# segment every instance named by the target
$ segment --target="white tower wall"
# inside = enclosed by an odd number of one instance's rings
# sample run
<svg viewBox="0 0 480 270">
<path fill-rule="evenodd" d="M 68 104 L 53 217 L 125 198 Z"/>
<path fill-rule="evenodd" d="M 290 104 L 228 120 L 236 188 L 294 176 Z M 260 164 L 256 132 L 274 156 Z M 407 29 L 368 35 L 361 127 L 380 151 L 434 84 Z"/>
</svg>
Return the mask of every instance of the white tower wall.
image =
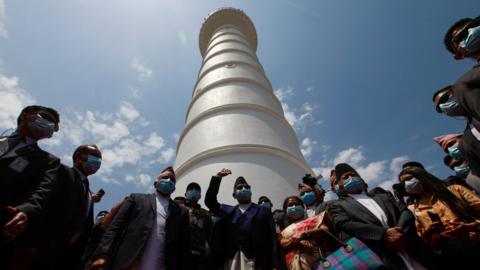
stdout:
<svg viewBox="0 0 480 270">
<path fill-rule="evenodd" d="M 280 208 L 286 196 L 297 194 L 296 186 L 305 173 L 312 173 L 299 148 L 295 131 L 286 120 L 280 103 L 273 93 L 272 87 L 255 53 L 257 46 L 257 35 L 252 22 L 241 10 L 228 8 L 215 11 L 206 18 L 201 28 L 199 43 L 203 61 L 193 93 L 192 100 L 187 112 L 185 126 L 179 138 L 175 168 L 177 175 L 177 190 L 175 196 L 183 195 L 187 184 L 192 181 L 197 182 L 202 186 L 202 194 L 204 198 L 211 176 L 223 168 L 229 168 L 234 173 L 222 181 L 219 197 L 220 202 L 235 204 L 232 195 L 234 179 L 243 175 L 252 187 L 253 195 L 252 199 L 256 201 L 259 196 L 266 195 L 272 200 L 276 208 Z"/>
</svg>

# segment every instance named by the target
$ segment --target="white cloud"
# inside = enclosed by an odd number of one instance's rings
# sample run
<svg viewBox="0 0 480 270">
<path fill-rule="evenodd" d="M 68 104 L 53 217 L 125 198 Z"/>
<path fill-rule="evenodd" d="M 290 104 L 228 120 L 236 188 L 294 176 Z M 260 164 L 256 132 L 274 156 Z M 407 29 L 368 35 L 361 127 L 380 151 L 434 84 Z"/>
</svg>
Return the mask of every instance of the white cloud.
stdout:
<svg viewBox="0 0 480 270">
<path fill-rule="evenodd" d="M 125 181 L 126 183 L 130 183 L 134 181 L 134 179 L 135 179 L 133 175 L 129 174 L 128 173 L 125 177 Z"/>
<path fill-rule="evenodd" d="M 305 158 L 307 158 L 311 156 L 313 152 L 316 147 L 317 143 L 318 142 L 307 137 L 303 139 L 301 143 L 301 151 Z"/>
<path fill-rule="evenodd" d="M 172 136 L 172 137 L 177 144 L 180 138 L 180 134 L 178 133 L 174 133 Z"/>
<path fill-rule="evenodd" d="M 343 163 L 347 163 L 354 167 L 360 166 L 358 165 L 365 160 L 365 158 L 362 151 L 362 146 L 357 147 L 359 148 L 350 148 L 340 151 L 337 156 L 334 160 L 333 162 L 334 164 Z"/>
<path fill-rule="evenodd" d="M 128 122 L 131 122 L 138 118 L 140 115 L 140 114 L 136 108 L 130 103 L 125 101 L 123 101 L 120 105 L 117 115 L 118 117 L 124 119 Z"/>
<path fill-rule="evenodd" d="M 285 89 L 281 88 L 274 91 L 274 93 L 281 102 L 283 102 L 287 100 L 289 98 L 293 96 L 293 88 L 289 87 Z"/>
<path fill-rule="evenodd" d="M 96 118 L 96 114 L 90 111 L 87 111 L 82 125 L 84 129 L 89 131 L 95 138 L 98 144 L 103 145 L 109 145 L 113 144 L 117 142 L 121 139 L 129 135 L 130 131 L 128 127 L 125 123 L 120 120 L 116 120 L 110 125 L 100 121 Z"/>
<path fill-rule="evenodd" d="M 21 111 L 25 106 L 33 104 L 35 102 L 35 98 L 33 97 L 27 92 L 19 87 L 17 77 L 7 77 L 0 74 L 0 132 L 2 132 L 6 129 L 11 128 L 16 128 L 17 125 L 16 120 Z"/>
<path fill-rule="evenodd" d="M 162 151 L 161 152 L 160 159 L 159 157 L 158 161 L 163 164 L 170 162 L 175 155 L 175 149 L 170 147 Z"/>
<path fill-rule="evenodd" d="M 104 174 L 112 174 L 114 167 L 122 167 L 127 164 L 134 165 L 141 159 L 142 147 L 135 139 L 129 138 L 123 140 L 117 145 L 112 148 L 102 148 L 102 166 L 99 173 Z"/>
<path fill-rule="evenodd" d="M 143 97 L 143 93 L 142 92 L 139 88 L 135 87 L 129 87 L 129 96 L 136 99 L 141 99 L 139 98 Z"/>
<path fill-rule="evenodd" d="M 144 145 L 145 149 L 144 152 L 148 153 L 152 153 L 152 154 L 163 148 L 165 145 L 165 140 L 161 137 L 155 132 L 154 132 L 150 134 L 149 138 L 145 141 Z"/>
<path fill-rule="evenodd" d="M 147 174 L 140 174 L 139 179 L 139 184 L 142 186 L 147 187 L 151 184 L 152 180 L 151 176 Z"/>
<path fill-rule="evenodd" d="M 6 16 L 5 0 L 0 0 L 0 39 L 4 38 L 8 38 L 8 33 L 4 23 Z"/>
<path fill-rule="evenodd" d="M 294 96 L 293 88 L 289 87 L 285 89 L 281 88 L 274 91 L 274 93 L 277 97 L 281 103 L 285 118 L 297 131 L 303 131 L 309 123 L 313 123 L 318 124 L 322 121 L 315 121 L 314 112 L 318 106 L 307 102 L 302 105 L 299 109 L 295 109 L 290 106 L 287 102 L 290 98 Z"/>
<path fill-rule="evenodd" d="M 132 61 L 131 63 L 131 67 L 138 73 L 140 80 L 143 80 L 151 77 L 153 72 L 152 69 L 148 68 L 143 61 L 142 62 L 139 58 L 135 57 Z"/>
</svg>

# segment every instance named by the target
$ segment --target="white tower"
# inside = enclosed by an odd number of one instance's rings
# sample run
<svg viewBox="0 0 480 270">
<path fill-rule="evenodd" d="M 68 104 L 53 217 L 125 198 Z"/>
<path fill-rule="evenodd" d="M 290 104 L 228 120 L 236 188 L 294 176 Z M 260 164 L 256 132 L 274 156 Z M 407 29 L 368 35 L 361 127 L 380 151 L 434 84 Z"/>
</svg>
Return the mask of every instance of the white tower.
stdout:
<svg viewBox="0 0 480 270">
<path fill-rule="evenodd" d="M 243 176 L 252 187 L 252 200 L 256 201 L 259 196 L 266 195 L 272 200 L 275 208 L 280 208 L 286 196 L 297 194 L 297 185 L 305 173 L 313 173 L 300 151 L 295 131 L 286 120 L 280 103 L 274 94 L 270 83 L 256 55 L 257 43 L 257 36 L 255 28 L 249 17 L 242 10 L 230 8 L 222 8 L 207 16 L 200 30 L 199 45 L 203 60 L 193 92 L 192 101 L 187 111 L 185 125 L 178 142 L 175 167 L 177 176 L 177 196 L 183 194 L 188 183 L 194 181 L 201 185 L 203 199 L 211 177 L 224 167 L 231 169 L 233 174 L 223 179 L 218 198 L 221 203 L 235 204 L 232 194 L 234 180 L 239 176 Z"/>
</svg>

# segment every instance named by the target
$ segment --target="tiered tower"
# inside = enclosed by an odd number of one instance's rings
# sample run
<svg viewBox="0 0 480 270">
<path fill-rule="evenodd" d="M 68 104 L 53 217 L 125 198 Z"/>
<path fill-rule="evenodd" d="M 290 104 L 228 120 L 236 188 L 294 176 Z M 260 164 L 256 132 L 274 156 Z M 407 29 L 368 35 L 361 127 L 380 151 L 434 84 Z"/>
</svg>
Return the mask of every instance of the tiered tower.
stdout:
<svg viewBox="0 0 480 270">
<path fill-rule="evenodd" d="M 252 199 L 256 200 L 260 195 L 265 195 L 272 199 L 275 207 L 281 208 L 285 196 L 297 194 L 296 185 L 305 173 L 312 173 L 299 148 L 295 131 L 285 118 L 281 104 L 274 94 L 270 83 L 256 55 L 257 43 L 257 33 L 251 20 L 242 10 L 231 8 L 222 8 L 207 16 L 200 30 L 199 45 L 203 60 L 193 92 L 192 100 L 187 111 L 185 125 L 178 142 L 175 167 L 177 175 L 177 195 L 182 195 L 188 182 L 197 181 L 202 187 L 202 195 L 204 196 L 211 177 L 223 167 L 231 169 L 233 174 L 222 181 L 218 201 L 234 204 L 232 194 L 234 180 L 240 175 L 244 176 L 252 187 L 253 194 Z"/>
</svg>

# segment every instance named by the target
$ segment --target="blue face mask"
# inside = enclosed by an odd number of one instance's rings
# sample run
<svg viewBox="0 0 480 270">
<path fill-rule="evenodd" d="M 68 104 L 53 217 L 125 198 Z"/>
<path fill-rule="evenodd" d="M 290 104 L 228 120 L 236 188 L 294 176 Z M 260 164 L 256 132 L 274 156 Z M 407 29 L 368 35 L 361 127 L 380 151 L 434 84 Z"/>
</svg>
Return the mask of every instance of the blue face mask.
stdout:
<svg viewBox="0 0 480 270">
<path fill-rule="evenodd" d="M 305 192 L 301 197 L 302 202 L 307 205 L 309 205 L 313 204 L 316 200 L 316 194 L 312 191 L 308 192 Z"/>
<path fill-rule="evenodd" d="M 55 130 L 55 124 L 42 117 L 42 116 L 38 114 L 35 119 L 35 121 L 28 123 L 28 129 L 39 138 L 36 139 L 51 138 Z"/>
<path fill-rule="evenodd" d="M 87 160 L 81 164 L 83 168 L 85 173 L 89 175 L 93 174 L 97 172 L 101 166 L 101 163 L 102 159 L 92 155 L 87 155 Z"/>
<path fill-rule="evenodd" d="M 469 53 L 473 53 L 479 50 L 480 50 L 480 26 L 479 26 L 472 28 L 468 29 L 468 34 L 466 38 L 462 41 L 459 44 L 459 46 L 466 50 Z"/>
<path fill-rule="evenodd" d="M 175 183 L 169 179 L 164 179 L 160 180 L 156 188 L 158 192 L 169 195 L 175 191 Z"/>
<path fill-rule="evenodd" d="M 405 189 L 407 193 L 414 194 L 419 194 L 423 192 L 423 187 L 421 183 L 418 179 L 414 178 L 411 179 L 406 181 L 405 182 Z"/>
<path fill-rule="evenodd" d="M 447 149 L 449 156 L 450 156 L 456 160 L 462 160 L 462 156 L 458 147 L 458 143 L 452 146 Z"/>
<path fill-rule="evenodd" d="M 198 201 L 200 199 L 201 195 L 199 191 L 194 189 L 190 190 L 189 189 L 186 193 L 186 199 L 190 201 Z"/>
<path fill-rule="evenodd" d="M 465 114 L 463 110 L 458 103 L 452 96 L 447 102 L 442 103 L 438 105 L 441 111 L 449 116 L 453 117 L 460 116 L 464 116 Z"/>
<path fill-rule="evenodd" d="M 456 176 L 461 178 L 465 178 L 468 174 L 470 171 L 470 167 L 467 165 L 462 165 L 454 167 L 454 171 L 456 172 Z"/>
<path fill-rule="evenodd" d="M 286 215 L 291 218 L 294 219 L 298 219 L 304 216 L 304 208 L 300 205 L 295 205 L 287 207 L 286 211 Z"/>
<path fill-rule="evenodd" d="M 236 196 L 237 200 L 242 200 L 242 201 L 251 199 L 252 192 L 251 191 L 249 188 L 245 188 L 245 187 L 240 190 L 237 190 L 236 192 Z"/>
<path fill-rule="evenodd" d="M 272 204 L 267 201 L 264 201 L 260 203 L 260 206 L 270 208 L 271 209 L 272 208 Z"/>
<path fill-rule="evenodd" d="M 357 194 L 361 193 L 364 189 L 365 188 L 365 184 L 362 178 L 355 176 L 347 179 L 344 183 L 344 188 L 347 194 Z"/>
</svg>

